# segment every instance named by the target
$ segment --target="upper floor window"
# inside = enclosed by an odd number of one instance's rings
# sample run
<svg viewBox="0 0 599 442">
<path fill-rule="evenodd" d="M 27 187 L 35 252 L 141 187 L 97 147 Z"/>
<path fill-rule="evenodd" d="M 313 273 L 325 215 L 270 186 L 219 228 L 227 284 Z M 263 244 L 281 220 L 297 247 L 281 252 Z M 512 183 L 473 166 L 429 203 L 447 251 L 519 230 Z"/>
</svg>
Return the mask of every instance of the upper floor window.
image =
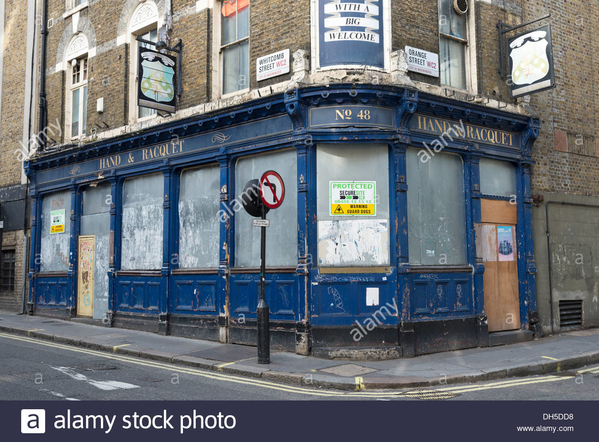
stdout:
<svg viewBox="0 0 599 442">
<path fill-rule="evenodd" d="M 130 40 L 130 48 L 129 73 L 130 77 L 129 86 L 129 123 L 132 124 L 156 116 L 156 110 L 148 108 L 142 106 L 138 106 L 138 99 L 137 92 L 140 79 L 138 69 L 138 61 L 139 53 L 141 48 L 148 48 L 155 51 L 154 45 L 137 41 L 138 36 L 146 41 L 157 42 L 158 38 L 159 18 L 158 9 L 155 3 L 149 0 L 140 4 L 134 12 L 131 18 L 129 26 Z"/>
<path fill-rule="evenodd" d="M 84 57 L 79 59 L 73 59 L 71 62 L 71 85 L 70 89 L 71 99 L 71 138 L 78 138 L 86 133 L 87 102 L 88 74 L 88 58 Z"/>
<path fill-rule="evenodd" d="M 88 91 L 88 83 L 89 49 L 87 37 L 82 33 L 76 33 L 67 46 L 65 58 L 66 66 L 65 120 L 66 124 L 65 137 L 67 140 L 80 138 L 86 134 L 87 105 Z"/>
<path fill-rule="evenodd" d="M 78 7 L 83 5 L 87 6 L 88 0 L 66 0 L 66 6 L 67 14 L 69 14 L 69 11 L 73 10 L 76 8 L 79 10 L 84 8 L 79 8 Z"/>
<path fill-rule="evenodd" d="M 249 0 L 224 0 L 222 4 L 221 13 L 221 34 L 220 51 L 222 55 L 222 94 L 224 95 L 249 88 Z"/>
<path fill-rule="evenodd" d="M 461 89 L 467 89 L 467 49 L 468 45 L 467 32 L 467 14 L 468 4 L 468 0 L 439 0 L 439 24 L 440 42 L 441 84 Z"/>
</svg>

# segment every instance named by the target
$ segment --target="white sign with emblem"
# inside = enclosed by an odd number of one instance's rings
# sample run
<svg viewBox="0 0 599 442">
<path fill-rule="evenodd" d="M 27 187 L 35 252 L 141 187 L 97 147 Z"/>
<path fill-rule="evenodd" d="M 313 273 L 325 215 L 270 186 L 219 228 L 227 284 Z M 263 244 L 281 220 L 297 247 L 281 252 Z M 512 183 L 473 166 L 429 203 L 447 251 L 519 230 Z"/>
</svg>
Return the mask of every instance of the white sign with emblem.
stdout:
<svg viewBox="0 0 599 442">
<path fill-rule="evenodd" d="M 277 76 L 286 74 L 290 72 L 290 53 L 289 49 L 287 49 L 256 59 L 256 67 L 257 81 L 262 81 Z"/>
<path fill-rule="evenodd" d="M 439 58 L 438 54 L 407 46 L 406 45 L 405 49 L 408 66 L 408 70 L 422 74 L 435 77 L 439 77 Z"/>
</svg>

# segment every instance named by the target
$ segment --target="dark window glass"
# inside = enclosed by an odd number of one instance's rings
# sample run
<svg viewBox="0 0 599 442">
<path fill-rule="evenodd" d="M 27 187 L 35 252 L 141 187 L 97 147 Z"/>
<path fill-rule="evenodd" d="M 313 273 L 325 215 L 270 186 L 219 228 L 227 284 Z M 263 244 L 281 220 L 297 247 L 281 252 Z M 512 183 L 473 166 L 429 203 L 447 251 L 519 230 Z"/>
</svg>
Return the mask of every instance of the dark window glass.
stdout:
<svg viewBox="0 0 599 442">
<path fill-rule="evenodd" d="M 2 257 L 1 280 L 1 286 L 2 292 L 14 292 L 15 272 L 15 250 L 7 250 L 2 252 Z"/>
</svg>

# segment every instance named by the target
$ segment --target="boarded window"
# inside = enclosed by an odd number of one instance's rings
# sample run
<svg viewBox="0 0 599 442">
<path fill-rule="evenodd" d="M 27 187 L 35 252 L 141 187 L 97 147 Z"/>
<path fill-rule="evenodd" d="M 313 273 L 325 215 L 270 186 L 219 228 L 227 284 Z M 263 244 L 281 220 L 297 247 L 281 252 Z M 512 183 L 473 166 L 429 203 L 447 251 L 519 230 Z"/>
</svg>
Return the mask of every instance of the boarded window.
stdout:
<svg viewBox="0 0 599 442">
<path fill-rule="evenodd" d="M 219 252 L 220 234 L 218 213 L 220 209 L 220 166 L 213 166 L 204 168 L 184 171 L 181 176 L 179 203 L 179 267 L 184 268 L 217 268 L 219 263 Z"/>
<path fill-rule="evenodd" d="M 467 246 L 465 212 L 464 174 L 462 159 L 456 154 L 438 153 L 427 161 L 421 161 L 416 149 L 408 149 L 407 155 L 409 249 L 410 263 L 428 265 L 454 265 L 467 264 Z"/>
<path fill-rule="evenodd" d="M 298 260 L 297 248 L 298 244 L 297 213 L 297 155 L 295 149 L 273 153 L 239 159 L 236 166 L 235 187 L 238 201 L 246 183 L 253 179 L 260 179 L 263 173 L 269 170 L 273 170 L 279 173 L 285 184 L 285 196 L 283 204 L 277 209 L 271 210 L 266 217 L 272 222 L 267 230 L 266 254 L 268 267 L 274 267 L 297 266 Z M 235 211 L 235 267 L 260 267 L 260 229 L 252 226 L 252 217 L 236 202 L 232 206 Z"/>
<path fill-rule="evenodd" d="M 80 233 L 82 236 L 91 235 L 95 235 L 95 246 L 94 255 L 95 259 L 94 268 L 94 304 L 93 315 L 94 319 L 102 319 L 104 314 L 108 309 L 108 280 L 110 225 L 111 185 L 100 185 L 94 188 L 90 187 L 83 192 L 83 213 L 81 219 L 81 229 Z"/>
<path fill-rule="evenodd" d="M 125 181 L 123 189 L 123 206 L 122 217 L 121 270 L 156 270 L 162 267 L 163 255 L 163 204 L 164 178 L 163 174 L 159 173 L 129 179 Z"/>
<path fill-rule="evenodd" d="M 389 150 L 387 145 L 373 144 L 337 144 L 333 145 L 319 145 L 317 151 L 317 205 L 318 227 L 318 260 L 320 266 L 380 266 L 389 265 Z M 374 193 L 375 205 L 363 204 L 362 197 L 370 198 L 369 190 L 349 190 L 367 187 Z M 342 185 L 347 187 L 347 193 L 341 195 L 334 187 Z M 352 210 L 366 211 L 372 214 L 356 214 L 348 215 L 348 208 Z M 336 204 L 337 199 L 342 196 L 349 204 Z M 360 210 L 363 205 L 368 207 Z"/>
<path fill-rule="evenodd" d="M 70 246 L 70 233 L 71 191 L 63 191 L 50 194 L 44 197 L 42 201 L 41 229 L 41 243 L 40 270 L 44 272 L 67 271 L 69 268 Z"/>
<path fill-rule="evenodd" d="M 480 160 L 480 183 L 481 193 L 485 195 L 507 197 L 512 197 L 517 195 L 516 178 L 516 169 L 513 164 L 503 161 L 493 160 L 484 158 Z"/>
</svg>

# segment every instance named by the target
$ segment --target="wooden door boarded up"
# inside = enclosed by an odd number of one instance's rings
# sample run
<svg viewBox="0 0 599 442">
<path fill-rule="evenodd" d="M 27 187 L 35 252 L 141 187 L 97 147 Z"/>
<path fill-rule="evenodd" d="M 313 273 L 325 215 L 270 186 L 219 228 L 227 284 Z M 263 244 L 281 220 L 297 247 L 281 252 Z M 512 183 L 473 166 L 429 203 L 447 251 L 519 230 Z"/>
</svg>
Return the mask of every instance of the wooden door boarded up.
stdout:
<svg viewBox="0 0 599 442">
<path fill-rule="evenodd" d="M 93 317 L 94 301 L 95 243 L 95 236 L 79 236 L 79 246 L 78 255 L 79 263 L 77 271 L 78 276 L 77 316 Z"/>
<path fill-rule="evenodd" d="M 516 237 L 516 223 L 517 217 L 516 206 L 504 201 L 482 200 L 482 225 L 481 229 L 482 255 L 485 268 L 484 279 L 484 289 L 485 311 L 488 318 L 489 332 L 516 330 L 520 328 L 520 315 L 518 281 Z"/>
</svg>

